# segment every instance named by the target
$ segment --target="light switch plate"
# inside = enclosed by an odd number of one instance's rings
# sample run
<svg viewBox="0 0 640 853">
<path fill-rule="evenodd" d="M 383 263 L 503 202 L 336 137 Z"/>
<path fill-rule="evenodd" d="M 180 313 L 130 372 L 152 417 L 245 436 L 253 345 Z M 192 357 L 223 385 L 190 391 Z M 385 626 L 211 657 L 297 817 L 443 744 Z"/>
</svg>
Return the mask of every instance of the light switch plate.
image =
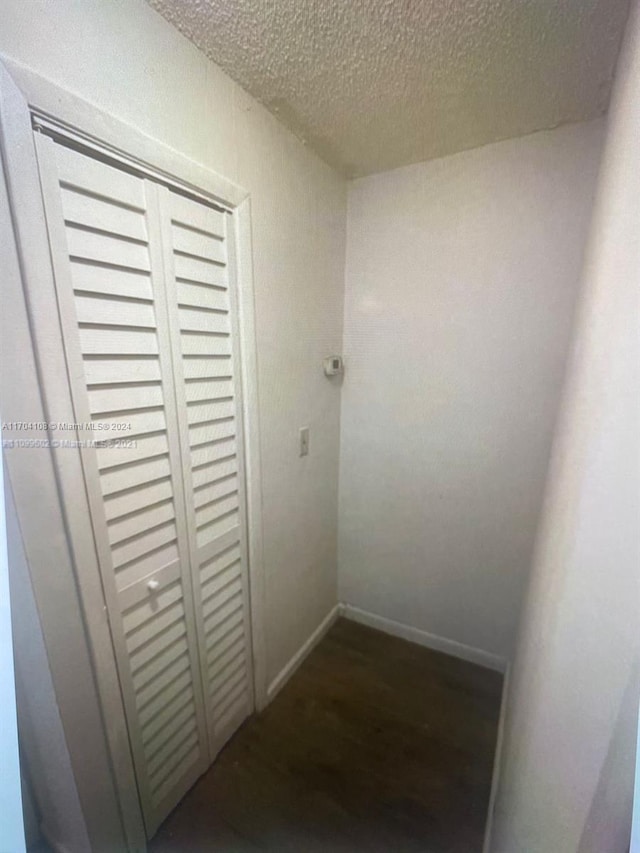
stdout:
<svg viewBox="0 0 640 853">
<path fill-rule="evenodd" d="M 307 456 L 309 453 L 309 426 L 300 428 L 299 435 L 299 453 L 300 457 Z"/>
</svg>

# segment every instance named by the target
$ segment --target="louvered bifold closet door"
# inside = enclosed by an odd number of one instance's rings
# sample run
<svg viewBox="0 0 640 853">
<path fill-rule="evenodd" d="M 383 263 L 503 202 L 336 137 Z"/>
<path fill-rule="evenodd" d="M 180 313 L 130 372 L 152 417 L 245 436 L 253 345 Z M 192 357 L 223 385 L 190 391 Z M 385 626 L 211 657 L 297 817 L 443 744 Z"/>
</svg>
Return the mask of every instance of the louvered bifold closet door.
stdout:
<svg viewBox="0 0 640 853">
<path fill-rule="evenodd" d="M 146 826 L 149 835 L 209 764 L 208 737 L 195 623 L 179 437 L 166 307 L 158 185 L 35 133 L 60 314 L 76 422 L 114 425 L 114 430 L 78 433 L 82 441 L 104 439 L 124 442 L 124 446 L 86 447 L 81 450 L 85 482 Z M 131 428 L 121 432 L 115 425 L 129 423 Z M 72 432 L 57 438 L 76 438 Z"/>
<path fill-rule="evenodd" d="M 209 726 L 210 748 L 215 755 L 253 709 L 253 689 L 246 540 L 243 443 L 237 296 L 233 279 L 234 259 L 233 216 L 162 187 L 160 195 L 170 328 L 172 337 L 189 528 L 200 653 Z"/>
</svg>

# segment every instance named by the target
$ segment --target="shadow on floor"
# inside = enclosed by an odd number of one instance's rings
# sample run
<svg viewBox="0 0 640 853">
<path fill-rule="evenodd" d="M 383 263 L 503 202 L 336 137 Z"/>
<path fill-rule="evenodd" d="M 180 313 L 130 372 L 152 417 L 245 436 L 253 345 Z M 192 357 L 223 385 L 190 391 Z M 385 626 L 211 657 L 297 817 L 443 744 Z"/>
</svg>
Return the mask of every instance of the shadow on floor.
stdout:
<svg viewBox="0 0 640 853">
<path fill-rule="evenodd" d="M 237 853 L 260 850 L 290 853 L 480 853 L 490 789 L 502 685 L 502 675 L 341 619 L 310 655 L 268 708 L 245 724 L 159 830 L 149 847 L 151 853 Z"/>
</svg>

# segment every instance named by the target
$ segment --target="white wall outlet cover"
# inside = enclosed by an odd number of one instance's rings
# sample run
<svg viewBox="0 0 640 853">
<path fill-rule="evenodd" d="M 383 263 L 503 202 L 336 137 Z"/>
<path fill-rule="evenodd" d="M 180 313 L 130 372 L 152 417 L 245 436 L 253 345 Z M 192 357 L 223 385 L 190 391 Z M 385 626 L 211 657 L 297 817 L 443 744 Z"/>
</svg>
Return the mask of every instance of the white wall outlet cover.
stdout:
<svg viewBox="0 0 640 853">
<path fill-rule="evenodd" d="M 299 435 L 299 452 L 300 458 L 309 454 L 309 426 L 300 428 Z"/>
<path fill-rule="evenodd" d="M 342 357 L 338 355 L 333 355 L 325 358 L 323 363 L 325 376 L 329 376 L 342 375 L 344 372 L 344 365 Z"/>
</svg>

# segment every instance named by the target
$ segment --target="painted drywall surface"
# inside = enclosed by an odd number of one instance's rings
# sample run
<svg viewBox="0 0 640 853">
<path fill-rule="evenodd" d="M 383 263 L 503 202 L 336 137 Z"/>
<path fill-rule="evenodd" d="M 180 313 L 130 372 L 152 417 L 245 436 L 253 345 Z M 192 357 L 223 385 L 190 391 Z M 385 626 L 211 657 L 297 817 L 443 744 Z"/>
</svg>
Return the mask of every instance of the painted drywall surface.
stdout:
<svg viewBox="0 0 640 853">
<path fill-rule="evenodd" d="M 33 595 L 23 543 L 11 490 L 7 483 L 4 491 L 7 503 L 7 535 L 9 547 L 11 598 L 16 665 L 16 687 L 22 751 L 26 761 L 35 769 L 31 777 L 35 797 L 47 822 L 43 828 L 52 844 L 64 842 L 70 853 L 89 853 L 91 846 L 83 816 L 56 698 L 35 600 Z"/>
<path fill-rule="evenodd" d="M 322 375 L 322 358 L 341 348 L 346 197 L 346 183 L 142 0 L 31 0 L 3 2 L 0 52 L 26 65 L 47 78 L 246 188 L 251 193 L 262 458 L 268 678 L 272 680 L 336 603 L 337 509 L 340 391 Z M 304 459 L 298 459 L 298 428 L 304 424 L 311 427 L 311 453 Z"/>
<path fill-rule="evenodd" d="M 629 0 L 567 0 L 516 2 L 512 0 L 442 0 L 426 2 L 387 0 L 301 2 L 297 0 L 148 0 L 154 6 L 235 79 L 326 158 L 351 175 L 359 176 L 445 155 L 571 121 L 587 120 L 602 114 L 606 108 Z"/>
<path fill-rule="evenodd" d="M 346 368 L 342 408 L 339 559 L 340 601 L 503 658 L 511 653 L 522 589 L 532 550 L 572 320 L 578 278 L 602 136 L 602 119 L 506 142 L 352 182 L 349 197 L 344 349 Z"/>
<path fill-rule="evenodd" d="M 640 352 L 638 332 L 640 301 L 640 153 L 640 7 L 636 2 L 630 19 L 614 91 L 582 283 L 577 333 L 567 382 L 529 590 L 527 595 L 509 699 L 502 766 L 491 844 L 492 853 L 509 853 L 526 849 L 528 853 L 615 853 L 628 850 L 636 736 L 640 639 L 637 620 L 640 607 L 640 405 Z"/>
<path fill-rule="evenodd" d="M 25 828 L 23 820 L 23 797 L 21 787 L 20 764 L 18 742 L 14 657 L 11 610 L 9 598 L 9 568 L 7 546 L 7 529 L 4 490 L 0 488 L 0 694 L 2 698 L 0 705 L 0 765 L 2 769 L 0 776 L 0 839 L 6 848 L 19 853 L 25 851 Z M 0 483 L 3 482 L 3 460 L 0 456 Z"/>
</svg>

